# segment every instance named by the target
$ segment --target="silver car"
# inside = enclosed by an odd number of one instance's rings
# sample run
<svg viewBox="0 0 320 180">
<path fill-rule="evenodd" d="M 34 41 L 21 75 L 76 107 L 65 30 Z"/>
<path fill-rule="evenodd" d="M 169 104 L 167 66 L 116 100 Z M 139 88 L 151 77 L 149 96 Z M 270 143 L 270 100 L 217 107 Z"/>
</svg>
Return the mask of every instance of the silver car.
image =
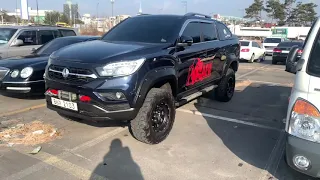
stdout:
<svg viewBox="0 0 320 180">
<path fill-rule="evenodd" d="M 51 26 L 0 26 L 0 59 L 17 56 L 23 56 L 31 54 L 34 50 L 38 48 L 42 45 L 54 39 L 59 37 L 72 36 L 76 36 L 78 35 L 77 31 L 71 28 L 67 28 Z"/>
</svg>

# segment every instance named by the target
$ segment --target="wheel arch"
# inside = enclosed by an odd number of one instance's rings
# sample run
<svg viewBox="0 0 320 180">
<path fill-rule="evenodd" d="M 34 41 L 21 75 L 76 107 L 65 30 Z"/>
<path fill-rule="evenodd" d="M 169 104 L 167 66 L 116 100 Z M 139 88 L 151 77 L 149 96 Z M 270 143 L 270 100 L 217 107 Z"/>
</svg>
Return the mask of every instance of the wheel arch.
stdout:
<svg viewBox="0 0 320 180">
<path fill-rule="evenodd" d="M 167 68 L 163 68 L 150 71 L 145 77 L 138 90 L 134 100 L 134 103 L 137 108 L 141 107 L 143 103 L 145 98 L 150 90 L 153 88 L 165 88 L 165 86 L 163 85 L 169 84 L 172 92 L 172 94 L 175 98 L 177 94 L 177 83 L 176 72 L 174 68 L 173 67 L 169 67 Z"/>
</svg>

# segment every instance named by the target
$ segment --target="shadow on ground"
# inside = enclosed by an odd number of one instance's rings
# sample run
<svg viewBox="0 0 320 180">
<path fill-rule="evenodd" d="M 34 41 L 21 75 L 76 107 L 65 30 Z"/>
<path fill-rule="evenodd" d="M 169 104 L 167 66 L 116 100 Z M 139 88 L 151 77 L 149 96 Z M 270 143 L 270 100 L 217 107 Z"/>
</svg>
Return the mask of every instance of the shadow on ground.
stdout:
<svg viewBox="0 0 320 180">
<path fill-rule="evenodd" d="M 232 100 L 227 103 L 222 103 L 209 100 L 211 103 L 201 103 L 201 101 L 194 106 L 201 112 L 203 107 L 204 106 L 215 109 L 219 109 L 228 112 L 234 112 L 248 116 L 258 117 L 262 119 L 253 123 L 271 126 L 276 129 L 269 129 L 231 122 L 204 117 L 207 121 L 208 125 L 217 136 L 222 140 L 226 147 L 240 159 L 244 162 L 238 164 L 239 168 L 250 165 L 268 172 L 273 176 L 264 175 L 266 179 L 297 180 L 312 179 L 309 177 L 305 176 L 290 169 L 284 162 L 283 154 L 284 150 L 284 139 L 278 143 L 282 142 L 278 151 L 274 151 L 274 148 L 283 134 L 284 125 L 282 121 L 286 114 L 288 102 L 288 98 L 292 87 L 274 86 L 259 84 L 252 84 L 242 89 L 236 91 Z M 205 96 L 207 98 L 214 98 L 213 92 Z M 245 121 L 250 121 L 250 120 L 243 118 L 239 115 L 238 119 Z M 280 126 L 277 124 L 283 124 Z"/>
<path fill-rule="evenodd" d="M 90 180 L 95 180 L 102 176 L 103 177 L 107 179 L 114 180 L 121 180 L 125 179 L 136 180 L 143 180 L 144 178 L 141 171 L 139 166 L 135 163 L 133 159 L 129 148 L 127 147 L 123 147 L 123 145 L 120 139 L 116 139 L 112 141 L 110 146 L 109 151 L 104 157 L 101 163 L 97 166 L 93 172 L 91 177 Z"/>
<path fill-rule="evenodd" d="M 27 94 L 18 94 L 3 92 L 1 92 L 0 95 L 8 97 L 17 99 L 32 100 L 37 100 L 44 99 L 45 97 L 45 95 L 43 94 L 25 95 Z"/>
</svg>

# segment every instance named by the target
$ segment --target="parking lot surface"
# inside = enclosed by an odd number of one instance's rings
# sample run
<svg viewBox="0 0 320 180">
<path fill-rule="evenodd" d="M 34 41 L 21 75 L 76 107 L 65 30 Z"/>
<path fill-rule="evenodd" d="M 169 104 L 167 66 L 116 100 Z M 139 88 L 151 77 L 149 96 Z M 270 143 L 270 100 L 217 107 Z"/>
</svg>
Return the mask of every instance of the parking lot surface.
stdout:
<svg viewBox="0 0 320 180">
<path fill-rule="evenodd" d="M 45 102 L 41 97 L 18 99 L 16 97 L 0 96 L 0 122 L 26 123 L 34 121 L 41 121 L 55 126 L 61 133 L 61 137 L 53 141 L 41 144 L 42 148 L 40 152 L 33 155 L 28 153 L 38 146 L 26 146 L 15 144 L 9 148 L 5 143 L 0 148 L 0 179 L 33 179 L 53 179 L 109 179 L 114 180 L 121 179 L 153 179 L 157 180 L 168 179 L 211 179 L 291 179 L 313 179 L 294 171 L 287 167 L 283 158 L 285 141 L 284 126 L 283 120 L 286 115 L 288 100 L 295 76 L 284 71 L 284 65 L 271 65 L 270 58 L 260 63 L 252 63 L 241 62 L 237 76 L 236 92 L 233 99 L 227 103 L 221 103 L 213 100 L 212 92 L 177 109 L 177 113 L 173 130 L 163 143 L 156 145 L 147 145 L 134 140 L 125 126 L 108 122 L 99 123 L 86 121 L 73 121 L 62 118 L 54 112 L 46 109 Z"/>
</svg>

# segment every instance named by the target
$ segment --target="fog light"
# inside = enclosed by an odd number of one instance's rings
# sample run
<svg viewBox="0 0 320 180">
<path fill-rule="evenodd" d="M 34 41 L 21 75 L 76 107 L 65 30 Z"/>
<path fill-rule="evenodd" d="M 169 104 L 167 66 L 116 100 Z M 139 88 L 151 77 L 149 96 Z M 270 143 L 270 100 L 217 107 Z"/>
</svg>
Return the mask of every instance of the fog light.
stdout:
<svg viewBox="0 0 320 180">
<path fill-rule="evenodd" d="M 306 170 L 310 167 L 311 163 L 309 159 L 303 156 L 299 155 L 298 155 L 293 158 L 293 162 L 296 167 L 301 170 Z"/>
<path fill-rule="evenodd" d="M 116 95 L 117 99 L 122 99 L 124 96 L 124 94 L 120 92 L 116 92 Z"/>
</svg>

